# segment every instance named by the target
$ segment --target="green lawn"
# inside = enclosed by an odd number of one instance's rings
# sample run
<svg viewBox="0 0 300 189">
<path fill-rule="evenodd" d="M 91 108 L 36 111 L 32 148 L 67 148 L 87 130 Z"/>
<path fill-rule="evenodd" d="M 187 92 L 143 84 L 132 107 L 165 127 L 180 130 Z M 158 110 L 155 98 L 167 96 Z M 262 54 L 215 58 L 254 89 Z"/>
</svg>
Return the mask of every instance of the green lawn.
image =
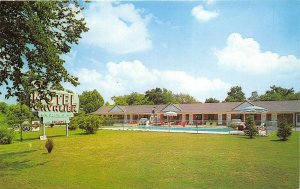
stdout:
<svg viewBox="0 0 300 189">
<path fill-rule="evenodd" d="M 80 130 L 71 132 L 68 138 L 64 137 L 65 127 L 47 128 L 47 136 L 52 136 L 55 146 L 51 154 L 47 154 L 44 147 L 45 141 L 36 140 L 40 133 L 24 133 L 24 142 L 17 141 L 10 145 L 0 145 L 0 188 L 107 188 L 244 188 L 299 188 L 299 132 L 294 132 L 289 141 L 285 142 L 278 142 L 276 136 L 264 137 L 258 137 L 252 140 L 241 136 L 176 133 L 168 133 L 133 131 L 118 131 L 100 130 L 94 135 L 83 135 Z"/>
</svg>

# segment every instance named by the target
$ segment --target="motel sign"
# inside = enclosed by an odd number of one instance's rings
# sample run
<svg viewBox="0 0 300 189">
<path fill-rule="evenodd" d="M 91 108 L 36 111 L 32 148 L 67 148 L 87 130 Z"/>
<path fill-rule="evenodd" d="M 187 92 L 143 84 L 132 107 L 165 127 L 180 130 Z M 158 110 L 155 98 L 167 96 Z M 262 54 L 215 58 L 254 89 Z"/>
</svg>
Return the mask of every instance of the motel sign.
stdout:
<svg viewBox="0 0 300 189">
<path fill-rule="evenodd" d="M 74 113 L 78 113 L 79 109 L 79 95 L 75 93 L 70 93 L 65 91 L 61 91 L 53 90 L 50 92 L 52 93 L 47 95 L 47 102 L 46 100 L 42 100 L 40 99 L 37 91 L 36 91 L 32 94 L 31 95 L 32 111 L 37 112 L 38 112 L 38 116 L 42 118 L 43 128 L 43 136 L 40 136 L 41 140 L 45 140 L 46 139 L 45 130 L 45 124 L 66 124 L 66 136 L 68 136 L 68 125 L 70 122 L 70 118 L 74 116 Z M 38 102 L 42 102 L 40 103 L 38 105 Z"/>
</svg>

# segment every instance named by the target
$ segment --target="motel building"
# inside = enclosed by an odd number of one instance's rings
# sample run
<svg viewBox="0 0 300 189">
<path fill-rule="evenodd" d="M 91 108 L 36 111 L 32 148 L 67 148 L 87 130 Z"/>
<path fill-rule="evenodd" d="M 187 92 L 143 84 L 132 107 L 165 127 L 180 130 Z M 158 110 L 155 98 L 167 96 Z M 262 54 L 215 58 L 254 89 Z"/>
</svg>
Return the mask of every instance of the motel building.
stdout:
<svg viewBox="0 0 300 189">
<path fill-rule="evenodd" d="M 188 125 L 225 126 L 230 124 L 232 120 L 239 119 L 244 122 L 249 115 L 254 115 L 256 125 L 260 125 L 261 123 L 265 123 L 273 125 L 285 119 L 290 123 L 296 126 L 300 126 L 300 100 L 295 100 L 291 101 L 273 101 L 237 102 L 215 103 L 206 103 L 184 104 L 153 105 L 145 105 L 123 106 L 119 105 L 109 106 L 103 106 L 93 113 L 98 115 L 111 116 L 115 121 L 115 123 L 137 124 L 141 118 L 147 118 L 152 121 L 155 120 L 156 124 L 164 125 L 168 121 L 175 125 Z M 249 106 L 258 106 L 267 110 L 263 112 L 243 112 L 239 109 Z M 165 116 L 165 112 L 176 112 L 177 116 Z"/>
</svg>

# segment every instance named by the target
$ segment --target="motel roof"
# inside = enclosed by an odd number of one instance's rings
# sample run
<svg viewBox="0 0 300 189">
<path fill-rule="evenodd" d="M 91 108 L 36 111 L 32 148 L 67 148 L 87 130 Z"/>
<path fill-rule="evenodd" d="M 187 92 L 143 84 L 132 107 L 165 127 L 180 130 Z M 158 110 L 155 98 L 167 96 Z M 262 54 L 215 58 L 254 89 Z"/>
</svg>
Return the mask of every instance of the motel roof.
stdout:
<svg viewBox="0 0 300 189">
<path fill-rule="evenodd" d="M 123 106 L 119 105 L 109 106 L 102 106 L 96 111 L 92 113 L 95 114 L 103 115 L 110 114 L 151 114 L 154 108 L 156 113 L 161 113 L 169 111 L 175 111 L 173 112 L 188 114 L 197 113 L 201 114 L 206 113 L 219 113 L 234 112 L 238 112 L 237 110 L 242 107 L 251 106 L 251 105 L 256 106 L 262 107 L 268 110 L 267 112 L 278 113 L 285 113 L 300 112 L 300 100 L 294 100 L 290 101 L 270 101 L 240 102 L 236 102 L 214 103 L 206 103 L 184 104 L 175 104 L 153 105 L 143 105 Z"/>
</svg>

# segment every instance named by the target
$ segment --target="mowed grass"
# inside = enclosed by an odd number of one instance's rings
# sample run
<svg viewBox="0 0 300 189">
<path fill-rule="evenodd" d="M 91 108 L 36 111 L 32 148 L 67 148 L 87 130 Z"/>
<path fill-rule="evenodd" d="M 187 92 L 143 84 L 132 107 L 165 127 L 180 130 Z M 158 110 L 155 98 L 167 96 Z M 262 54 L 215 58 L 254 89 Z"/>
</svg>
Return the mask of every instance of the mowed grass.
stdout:
<svg viewBox="0 0 300 189">
<path fill-rule="evenodd" d="M 69 137 L 65 137 L 65 127 L 47 128 L 47 136 L 53 139 L 55 146 L 51 154 L 48 154 L 44 146 L 45 142 L 37 139 L 40 133 L 24 133 L 24 142 L 17 141 L 10 145 L 0 145 L 0 188 L 113 188 L 248 188 L 299 188 L 299 132 L 294 132 L 289 141 L 285 142 L 278 141 L 275 135 L 268 137 L 259 137 L 252 139 L 240 136 L 205 134 L 171 133 L 135 131 L 119 131 L 99 130 L 97 134 L 91 135 L 80 134 L 83 131 L 71 131 Z"/>
</svg>

